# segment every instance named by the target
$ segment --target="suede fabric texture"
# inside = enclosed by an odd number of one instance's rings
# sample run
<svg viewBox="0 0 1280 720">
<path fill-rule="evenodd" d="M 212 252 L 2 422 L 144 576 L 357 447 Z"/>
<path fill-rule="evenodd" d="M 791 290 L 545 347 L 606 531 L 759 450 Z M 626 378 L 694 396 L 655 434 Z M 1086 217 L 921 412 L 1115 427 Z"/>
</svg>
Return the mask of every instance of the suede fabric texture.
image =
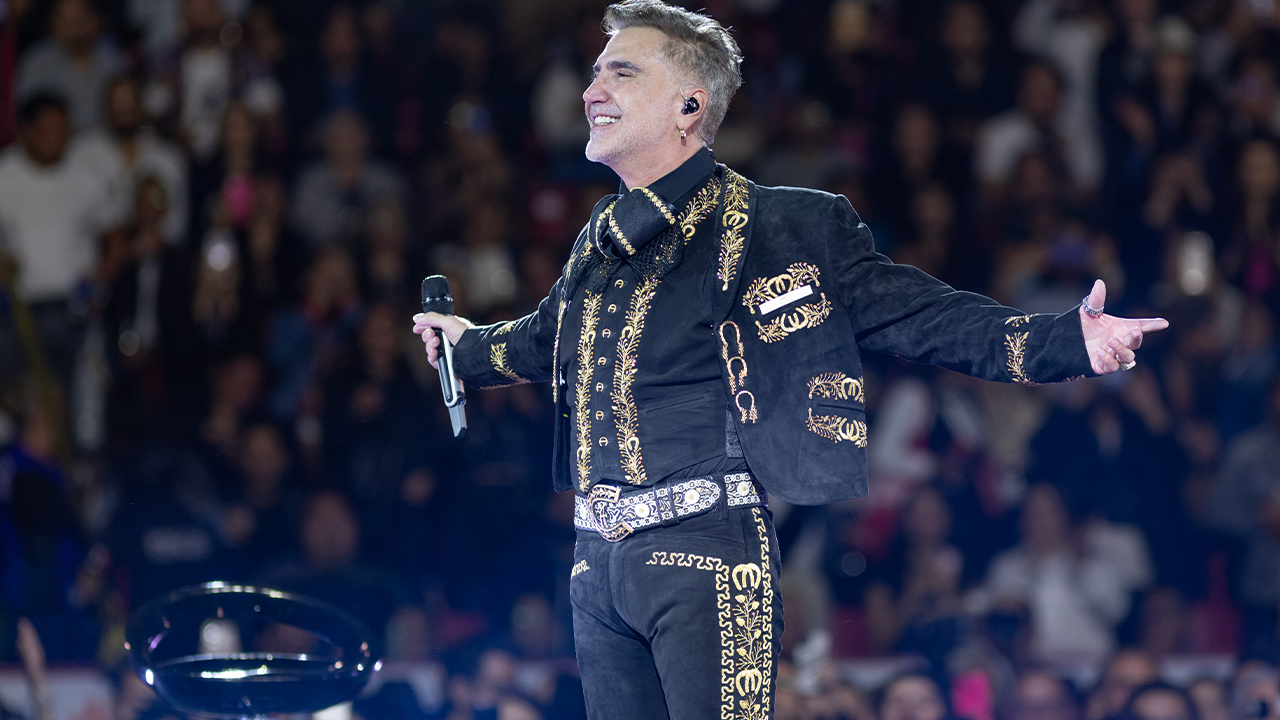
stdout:
<svg viewBox="0 0 1280 720">
<path fill-rule="evenodd" d="M 722 384 L 749 468 L 772 495 L 795 504 L 822 504 L 867 494 L 866 432 L 860 351 L 869 350 L 944 367 L 986 380 L 1040 384 L 1092 376 L 1076 308 L 1059 315 L 1028 315 L 982 296 L 956 290 L 913 267 L 895 264 L 874 250 L 873 238 L 845 197 L 813 190 L 759 187 L 719 165 L 722 188 L 712 241 L 720 244 L 723 282 L 710 289 L 705 300 L 725 348 L 721 366 Z M 580 317 L 573 261 L 591 250 L 584 227 L 562 276 L 535 312 L 518 320 L 466 330 L 454 351 L 458 377 L 475 388 L 552 380 L 557 385 L 553 463 L 555 490 L 574 489 L 570 440 L 574 423 L 565 398 L 565 366 L 574 360 L 574 349 L 556 341 L 558 324 L 575 322 Z M 646 332 L 651 335 L 662 331 L 655 323 Z"/>
</svg>

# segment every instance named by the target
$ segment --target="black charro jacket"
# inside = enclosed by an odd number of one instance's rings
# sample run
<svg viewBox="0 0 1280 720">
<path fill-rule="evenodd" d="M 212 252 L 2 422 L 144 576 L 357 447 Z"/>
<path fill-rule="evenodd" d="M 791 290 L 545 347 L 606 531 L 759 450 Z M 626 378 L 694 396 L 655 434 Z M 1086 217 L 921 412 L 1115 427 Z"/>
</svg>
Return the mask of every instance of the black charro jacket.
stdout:
<svg viewBox="0 0 1280 720">
<path fill-rule="evenodd" d="M 1060 382 L 1092 375 L 1076 308 L 1060 315 L 1027 315 L 980 295 L 958 291 L 911 266 L 895 264 L 874 250 L 872 237 L 845 197 L 813 190 L 759 187 L 720 165 L 721 187 L 714 241 L 720 245 L 717 278 L 709 304 L 720 337 L 722 383 L 749 467 L 771 494 L 794 504 L 822 504 L 867 494 L 866 429 L 860 349 L 882 352 L 989 380 L 1030 384 Z M 536 311 L 518 320 L 465 330 L 454 351 L 456 373 L 466 384 L 482 388 L 555 379 L 556 420 L 553 466 L 556 491 L 572 490 L 571 415 L 564 393 L 565 366 L 574 361 L 575 348 L 559 348 L 560 326 L 578 285 L 575 271 L 592 248 L 583 230 L 562 276 Z"/>
</svg>

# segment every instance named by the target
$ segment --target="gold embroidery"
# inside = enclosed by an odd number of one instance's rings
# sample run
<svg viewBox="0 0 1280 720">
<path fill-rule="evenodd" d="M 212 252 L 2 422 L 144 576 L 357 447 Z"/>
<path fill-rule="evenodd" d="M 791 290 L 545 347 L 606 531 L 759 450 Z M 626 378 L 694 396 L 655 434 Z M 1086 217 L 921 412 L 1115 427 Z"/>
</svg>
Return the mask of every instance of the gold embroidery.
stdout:
<svg viewBox="0 0 1280 720">
<path fill-rule="evenodd" d="M 711 212 L 718 206 L 719 201 L 717 184 L 713 181 L 707 184 L 694 198 L 681 216 L 679 223 L 682 234 L 687 241 L 692 238 L 696 231 L 696 226 Z"/>
<path fill-rule="evenodd" d="M 492 335 L 501 335 L 509 333 L 514 330 L 517 324 L 517 321 L 514 320 L 504 323 L 493 331 Z"/>
<path fill-rule="evenodd" d="M 741 423 L 755 423 L 758 419 L 754 394 L 746 390 L 741 390 L 735 396 L 735 404 L 741 412 Z M 743 402 L 744 396 L 749 400 L 748 405 L 744 407 Z"/>
<path fill-rule="evenodd" d="M 558 404 L 559 384 L 559 347 L 564 316 L 567 305 L 565 301 L 562 300 L 559 308 L 556 327 L 556 331 L 553 346 L 553 360 L 552 364 L 553 372 L 552 382 L 553 396 L 553 404 Z"/>
<path fill-rule="evenodd" d="M 622 232 L 617 222 L 612 209 L 612 205 L 606 212 L 608 216 L 608 224 L 613 237 L 622 247 L 625 252 L 629 255 L 634 255 L 636 251 Z"/>
<path fill-rule="evenodd" d="M 809 399 L 820 398 L 851 400 L 864 402 L 863 383 L 862 378 L 852 378 L 841 372 L 823 373 L 811 379 L 808 384 L 808 395 Z"/>
<path fill-rule="evenodd" d="M 586 292 L 583 304 L 583 321 L 581 334 L 578 344 L 578 366 L 575 386 L 576 424 L 578 446 L 576 452 L 576 460 L 580 489 L 585 492 L 589 481 L 591 449 L 591 427 L 588 407 L 590 400 L 590 383 L 592 371 L 591 358 L 602 295 L 598 293 Z"/>
<path fill-rule="evenodd" d="M 1007 362 L 1007 367 L 1014 381 L 1026 385 L 1036 385 L 1026 376 L 1024 366 L 1026 340 L 1030 333 L 1014 333 L 1006 336 L 1005 344 L 1008 355 Z"/>
<path fill-rule="evenodd" d="M 742 298 L 742 303 L 752 314 L 756 313 L 760 305 L 781 297 L 806 285 L 815 288 L 820 287 L 819 271 L 816 266 L 806 263 L 792 263 L 786 273 L 769 278 L 758 278 L 751 283 Z M 769 343 L 778 341 L 799 330 L 818 326 L 829 316 L 832 308 L 824 293 L 818 291 L 818 302 L 803 303 L 793 310 L 776 317 L 766 325 L 756 322 L 760 339 Z"/>
<path fill-rule="evenodd" d="M 581 560 L 574 565 L 571 569 L 571 579 L 584 572 L 590 569 L 589 565 L 585 560 Z"/>
<path fill-rule="evenodd" d="M 509 366 L 507 360 L 507 342 L 491 344 L 490 351 L 490 358 L 495 370 L 508 379 L 517 384 L 527 383 L 528 381 L 516 374 Z"/>
<path fill-rule="evenodd" d="M 667 219 L 668 223 L 674 225 L 676 221 L 675 217 L 672 215 L 665 202 L 654 193 L 646 187 L 638 188 L 653 204 L 663 215 Z"/>
<path fill-rule="evenodd" d="M 743 304 L 752 314 L 756 313 L 758 306 L 795 290 L 803 285 L 820 286 L 819 271 L 815 265 L 800 262 L 791 264 L 783 274 L 769 278 L 758 278 L 750 284 L 742 299 Z"/>
<path fill-rule="evenodd" d="M 722 291 L 727 291 L 735 273 L 743 248 L 744 241 L 743 230 L 749 221 L 748 188 L 745 178 L 731 170 L 726 169 L 727 182 L 725 210 L 722 216 L 723 229 L 717 276 L 722 282 Z"/>
<path fill-rule="evenodd" d="M 709 571 L 717 572 L 728 569 L 719 558 L 691 553 L 654 551 L 651 557 L 645 564 L 652 566 L 670 566 L 689 567 Z"/>
<path fill-rule="evenodd" d="M 1021 326 L 1030 322 L 1034 315 L 1026 314 L 1027 315 L 1013 316 L 1005 319 L 1003 324 L 1016 328 Z"/>
<path fill-rule="evenodd" d="M 867 447 L 867 426 L 863 421 L 849 419 L 835 415 L 815 415 L 812 408 L 809 408 L 806 425 L 809 430 L 825 438 L 837 443 L 841 441 L 850 441 L 859 447 Z"/>
<path fill-rule="evenodd" d="M 617 425 L 619 448 L 624 478 L 630 484 L 643 484 L 647 478 L 643 464 L 638 434 L 639 417 L 637 407 L 631 391 L 637 369 L 637 361 L 640 338 L 644 328 L 644 322 L 658 284 L 658 279 L 649 278 L 643 281 L 635 290 L 625 318 L 625 324 L 619 334 L 617 349 L 617 360 L 612 395 L 612 407 Z"/>
<path fill-rule="evenodd" d="M 732 602 L 719 602 L 722 649 L 721 720 L 759 720 L 770 716 L 773 670 L 773 595 L 769 535 L 758 508 L 752 508 L 760 541 L 761 554 L 759 563 L 745 563 L 735 566 L 729 574 L 733 582 Z M 730 590 L 726 583 L 724 591 Z"/>
<path fill-rule="evenodd" d="M 792 333 L 802 329 L 817 327 L 829 316 L 832 307 L 829 301 L 825 298 L 825 294 L 820 294 L 821 299 L 817 304 L 809 303 L 798 306 L 794 311 L 777 317 L 766 325 L 762 325 L 756 321 L 759 336 L 765 342 L 769 343 L 776 342 L 785 338 Z"/>
<path fill-rule="evenodd" d="M 726 321 L 719 327 L 719 335 L 722 343 L 721 354 L 727 370 L 730 390 L 736 393 L 739 387 L 745 385 L 748 370 L 745 360 L 741 355 L 742 349 L 740 328 L 734 321 Z M 725 334 L 726 328 L 732 328 L 737 349 L 736 353 L 730 357 L 729 342 Z M 735 376 L 733 368 L 735 360 L 741 363 L 741 373 Z"/>
<path fill-rule="evenodd" d="M 590 248 L 599 245 L 599 240 L 601 236 L 601 227 L 604 222 L 612 222 L 612 211 L 617 202 L 616 198 L 596 219 L 596 223 L 592 229 L 592 234 L 591 241 L 588 246 L 584 251 L 583 256 L 589 254 Z"/>
</svg>

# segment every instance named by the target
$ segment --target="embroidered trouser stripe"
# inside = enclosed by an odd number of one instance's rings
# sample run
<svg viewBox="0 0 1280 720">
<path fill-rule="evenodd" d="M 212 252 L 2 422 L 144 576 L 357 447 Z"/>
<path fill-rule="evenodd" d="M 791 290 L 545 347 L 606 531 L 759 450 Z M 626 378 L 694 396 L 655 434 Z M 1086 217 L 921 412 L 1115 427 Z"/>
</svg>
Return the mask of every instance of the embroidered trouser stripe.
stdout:
<svg viewBox="0 0 1280 720">
<path fill-rule="evenodd" d="M 576 571 L 571 582 L 575 640 L 591 720 L 650 718 L 682 720 L 730 719 L 761 720 L 773 717 L 774 678 L 782 630 L 781 600 L 777 593 L 778 563 L 776 544 L 768 512 L 759 508 L 716 510 L 668 528 L 654 528 L 611 544 L 595 533 L 579 531 L 575 556 Z"/>
</svg>

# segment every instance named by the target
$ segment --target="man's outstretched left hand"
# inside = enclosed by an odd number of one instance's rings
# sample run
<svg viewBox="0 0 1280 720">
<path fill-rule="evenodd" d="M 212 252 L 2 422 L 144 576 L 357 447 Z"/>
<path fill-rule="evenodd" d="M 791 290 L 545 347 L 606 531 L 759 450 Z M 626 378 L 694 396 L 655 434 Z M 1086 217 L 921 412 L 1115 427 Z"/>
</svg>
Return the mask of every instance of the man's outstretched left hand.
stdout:
<svg viewBox="0 0 1280 720">
<path fill-rule="evenodd" d="M 1095 282 L 1089 295 L 1079 309 L 1086 348 L 1094 372 L 1103 375 L 1118 371 L 1131 369 L 1136 365 L 1135 350 L 1140 347 L 1144 334 L 1165 329 L 1170 324 L 1163 318 L 1125 319 L 1106 314 L 1093 315 L 1086 311 L 1086 307 L 1098 311 L 1104 309 L 1106 294 L 1105 283 L 1100 279 Z"/>
</svg>

